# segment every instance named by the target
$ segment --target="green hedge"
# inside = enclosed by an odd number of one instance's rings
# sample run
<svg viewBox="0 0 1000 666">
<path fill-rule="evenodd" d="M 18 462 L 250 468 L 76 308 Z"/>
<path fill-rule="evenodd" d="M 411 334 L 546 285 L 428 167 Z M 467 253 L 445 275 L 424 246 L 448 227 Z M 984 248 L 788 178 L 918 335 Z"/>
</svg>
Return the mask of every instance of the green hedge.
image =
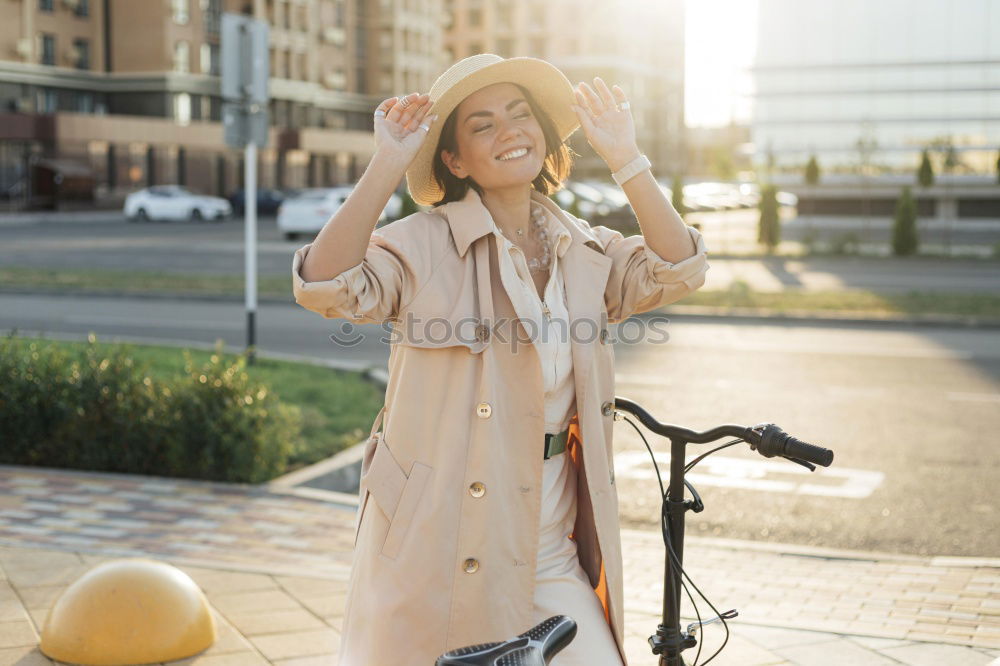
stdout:
<svg viewBox="0 0 1000 666">
<path fill-rule="evenodd" d="M 210 360 L 197 368 L 186 349 L 184 374 L 173 380 L 155 379 L 148 374 L 148 364 L 136 364 L 132 357 L 133 347 L 128 344 L 99 348 L 92 333 L 86 344 L 71 352 L 42 340 L 20 339 L 10 335 L 0 340 L 0 463 L 251 483 L 264 482 L 283 472 L 293 444 L 300 436 L 300 412 L 297 406 L 282 404 L 266 385 L 251 380 L 245 371 L 246 357 L 238 356 L 231 364 L 222 362 L 221 340 Z"/>
</svg>

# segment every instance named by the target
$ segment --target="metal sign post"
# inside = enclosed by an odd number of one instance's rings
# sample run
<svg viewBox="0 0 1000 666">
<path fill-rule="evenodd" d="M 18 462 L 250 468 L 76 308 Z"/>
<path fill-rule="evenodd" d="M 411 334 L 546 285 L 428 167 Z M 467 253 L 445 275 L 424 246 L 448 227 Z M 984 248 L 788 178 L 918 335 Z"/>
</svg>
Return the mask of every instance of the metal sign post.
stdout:
<svg viewBox="0 0 1000 666">
<path fill-rule="evenodd" d="M 257 149 L 268 144 L 268 116 L 267 112 L 269 69 L 268 46 L 268 24 L 240 14 L 224 13 L 222 17 L 222 80 L 223 116 L 226 144 L 244 148 L 245 276 L 245 302 L 247 314 L 247 363 L 254 364 L 256 344 L 257 282 Z"/>
</svg>

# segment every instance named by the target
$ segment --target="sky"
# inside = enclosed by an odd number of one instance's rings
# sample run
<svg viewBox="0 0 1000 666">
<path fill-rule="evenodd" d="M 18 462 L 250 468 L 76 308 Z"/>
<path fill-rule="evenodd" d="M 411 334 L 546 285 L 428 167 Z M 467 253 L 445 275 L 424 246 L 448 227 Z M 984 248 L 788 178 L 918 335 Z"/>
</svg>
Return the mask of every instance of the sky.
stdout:
<svg viewBox="0 0 1000 666">
<path fill-rule="evenodd" d="M 750 117 L 750 95 L 752 91 L 752 81 L 746 68 L 752 64 L 756 40 L 757 0 L 685 0 L 686 17 L 685 36 L 685 113 L 688 127 L 725 126 L 734 118 L 738 122 L 747 123 Z"/>
</svg>

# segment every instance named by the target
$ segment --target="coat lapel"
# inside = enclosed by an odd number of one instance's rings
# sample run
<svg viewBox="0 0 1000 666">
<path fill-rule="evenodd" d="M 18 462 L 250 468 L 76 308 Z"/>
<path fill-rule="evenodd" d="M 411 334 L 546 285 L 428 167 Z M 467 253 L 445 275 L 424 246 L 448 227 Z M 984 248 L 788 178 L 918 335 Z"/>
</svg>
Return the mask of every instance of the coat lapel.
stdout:
<svg viewBox="0 0 1000 666">
<path fill-rule="evenodd" d="M 613 260 L 604 254 L 601 242 L 592 232 L 576 223 L 552 199 L 533 189 L 530 197 L 550 210 L 570 232 L 572 240 L 561 261 L 566 285 L 567 309 L 573 334 L 571 346 L 574 362 L 574 374 L 578 398 L 582 396 L 588 380 L 593 356 L 593 342 L 597 340 L 604 323 L 601 318 L 604 293 Z M 451 202 L 441 207 L 446 218 L 459 255 L 463 257 L 471 245 L 491 233 L 493 222 L 478 193 L 471 186 L 463 199 Z M 488 293 L 488 285 L 479 284 L 479 294 Z M 487 272 L 479 272 L 478 277 L 480 281 L 489 276 Z"/>
</svg>

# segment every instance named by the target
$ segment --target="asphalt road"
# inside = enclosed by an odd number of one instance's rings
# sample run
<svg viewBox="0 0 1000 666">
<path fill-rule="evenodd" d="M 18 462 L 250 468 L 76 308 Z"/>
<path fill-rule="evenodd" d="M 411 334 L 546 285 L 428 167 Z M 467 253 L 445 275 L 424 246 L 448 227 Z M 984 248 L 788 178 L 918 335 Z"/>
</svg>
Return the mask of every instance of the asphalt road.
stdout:
<svg viewBox="0 0 1000 666">
<path fill-rule="evenodd" d="M 0 266 L 45 268 L 58 267 L 68 270 L 109 269 L 221 275 L 242 275 L 244 262 L 243 222 L 235 219 L 217 223 L 163 222 L 139 224 L 126 222 L 119 215 L 109 214 L 105 220 L 86 222 L 47 222 L 40 216 L 35 223 L 5 224 L 0 216 Z M 747 259 L 713 256 L 727 248 L 727 238 L 751 238 L 753 211 L 735 211 L 723 214 L 701 214 L 709 250 L 710 266 L 705 289 L 725 289 L 738 279 L 761 291 L 776 291 L 789 288 L 810 290 L 869 289 L 889 292 L 915 289 L 924 290 L 998 292 L 1000 288 L 1000 262 L 917 257 L 891 261 L 871 256 Z M 312 239 L 284 240 L 279 233 L 274 218 L 262 218 L 258 225 L 258 269 L 260 275 L 289 275 L 293 251 Z"/>
<path fill-rule="evenodd" d="M 689 531 L 697 534 L 897 552 L 989 556 L 1000 554 L 999 506 L 994 489 L 1000 477 L 1000 450 L 993 444 L 1000 427 L 1000 341 L 995 330 L 888 326 L 767 324 L 674 317 L 666 326 L 666 343 L 615 344 L 618 375 L 617 394 L 640 402 L 661 420 L 703 430 L 723 422 L 750 425 L 770 420 L 801 439 L 836 450 L 835 466 L 811 473 L 788 462 L 763 459 L 741 447 L 731 447 L 700 464 L 691 478 L 706 504 L 704 513 L 689 515 Z M 244 313 L 240 303 L 110 298 L 56 297 L 0 294 L 0 329 L 83 337 L 92 330 L 103 340 L 122 339 L 209 344 L 221 337 L 230 349 L 241 349 L 245 340 Z M 388 355 L 379 327 L 364 327 L 365 342 L 349 349 L 335 345 L 328 337 L 344 322 L 324 319 L 295 305 L 265 304 L 260 309 L 258 343 L 261 349 L 292 355 L 384 365 Z M 616 477 L 625 525 L 654 528 L 659 518 L 658 489 L 644 445 L 627 422 L 616 423 Z M 668 444 L 649 436 L 658 457 L 666 457 Z"/>
</svg>

